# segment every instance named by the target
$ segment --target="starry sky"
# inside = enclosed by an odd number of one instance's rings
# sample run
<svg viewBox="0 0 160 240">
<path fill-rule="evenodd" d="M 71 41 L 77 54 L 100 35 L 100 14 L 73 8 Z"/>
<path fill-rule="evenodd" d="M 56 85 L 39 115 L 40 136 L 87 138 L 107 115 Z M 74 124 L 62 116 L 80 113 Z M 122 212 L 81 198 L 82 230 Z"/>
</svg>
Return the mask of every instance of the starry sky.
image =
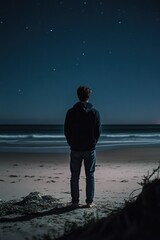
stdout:
<svg viewBox="0 0 160 240">
<path fill-rule="evenodd" d="M 0 7 L 0 124 L 62 124 L 67 110 L 77 101 L 76 90 L 79 85 L 88 85 L 93 91 L 90 102 L 99 110 L 103 124 L 155 124 L 160 123 L 160 6 L 159 0 L 84 0 L 0 0 Z"/>
</svg>

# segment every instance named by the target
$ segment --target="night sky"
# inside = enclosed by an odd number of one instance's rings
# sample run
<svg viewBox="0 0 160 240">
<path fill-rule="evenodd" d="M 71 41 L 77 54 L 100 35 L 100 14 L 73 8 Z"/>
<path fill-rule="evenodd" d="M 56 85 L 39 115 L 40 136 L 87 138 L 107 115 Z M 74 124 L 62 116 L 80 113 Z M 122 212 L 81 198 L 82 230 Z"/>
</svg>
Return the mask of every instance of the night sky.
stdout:
<svg viewBox="0 0 160 240">
<path fill-rule="evenodd" d="M 67 110 L 77 101 L 76 90 L 79 85 L 88 85 L 93 91 L 90 101 L 100 112 L 103 124 L 155 124 L 160 123 L 160 0 L 134 0 L 123 1 L 107 0 L 25 0 L 0 0 L 0 120 L 0 124 L 62 124 Z"/>
</svg>

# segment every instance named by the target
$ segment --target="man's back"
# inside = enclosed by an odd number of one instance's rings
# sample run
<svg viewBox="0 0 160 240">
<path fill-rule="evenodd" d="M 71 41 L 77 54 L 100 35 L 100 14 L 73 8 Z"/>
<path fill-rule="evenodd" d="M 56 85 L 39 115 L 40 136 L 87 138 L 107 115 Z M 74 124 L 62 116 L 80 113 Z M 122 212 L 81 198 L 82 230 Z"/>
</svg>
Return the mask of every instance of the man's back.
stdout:
<svg viewBox="0 0 160 240">
<path fill-rule="evenodd" d="M 78 102 L 72 108 L 68 110 L 65 121 L 65 134 L 67 141 L 73 151 L 74 150 L 81 151 L 94 150 L 97 142 L 100 135 L 100 119 L 99 112 L 95 109 L 93 107 L 91 103 L 85 102 Z"/>
</svg>

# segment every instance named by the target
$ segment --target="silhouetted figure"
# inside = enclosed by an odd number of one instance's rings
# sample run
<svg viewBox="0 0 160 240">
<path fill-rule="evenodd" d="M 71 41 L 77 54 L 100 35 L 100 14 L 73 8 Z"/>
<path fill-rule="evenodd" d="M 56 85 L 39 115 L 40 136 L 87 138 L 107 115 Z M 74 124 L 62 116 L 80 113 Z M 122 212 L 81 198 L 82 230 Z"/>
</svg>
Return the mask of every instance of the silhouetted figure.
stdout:
<svg viewBox="0 0 160 240">
<path fill-rule="evenodd" d="M 93 201 L 94 195 L 94 177 L 96 157 L 96 152 L 95 150 L 97 142 L 100 136 L 100 128 L 101 130 L 100 117 L 99 112 L 95 109 L 93 107 L 91 103 L 89 103 L 89 98 L 92 91 L 91 89 L 85 86 L 80 86 L 77 90 L 77 94 L 79 101 L 70 109 L 68 111 L 66 115 L 65 122 L 64 130 L 67 141 L 71 149 L 70 159 L 71 181 L 71 191 L 72 203 L 74 207 L 78 207 L 79 201 L 79 180 L 82 163 L 84 159 L 85 172 L 86 176 L 86 202 L 88 207 L 92 207 L 94 205 Z"/>
</svg>

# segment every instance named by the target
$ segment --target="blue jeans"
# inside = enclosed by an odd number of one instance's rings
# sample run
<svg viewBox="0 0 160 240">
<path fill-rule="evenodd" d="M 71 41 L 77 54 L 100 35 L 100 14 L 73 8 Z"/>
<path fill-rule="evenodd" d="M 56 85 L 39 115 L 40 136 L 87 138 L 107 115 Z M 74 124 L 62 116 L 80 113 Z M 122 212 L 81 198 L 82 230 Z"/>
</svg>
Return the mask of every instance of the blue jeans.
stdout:
<svg viewBox="0 0 160 240">
<path fill-rule="evenodd" d="M 72 203 L 78 203 L 79 201 L 79 180 L 81 169 L 83 159 L 84 161 L 85 172 L 86 178 L 86 203 L 90 203 L 93 202 L 94 192 L 94 174 L 95 170 L 96 154 L 95 150 L 89 151 L 73 151 L 72 149 L 71 154 L 70 164 L 71 176 L 71 191 Z"/>
</svg>

